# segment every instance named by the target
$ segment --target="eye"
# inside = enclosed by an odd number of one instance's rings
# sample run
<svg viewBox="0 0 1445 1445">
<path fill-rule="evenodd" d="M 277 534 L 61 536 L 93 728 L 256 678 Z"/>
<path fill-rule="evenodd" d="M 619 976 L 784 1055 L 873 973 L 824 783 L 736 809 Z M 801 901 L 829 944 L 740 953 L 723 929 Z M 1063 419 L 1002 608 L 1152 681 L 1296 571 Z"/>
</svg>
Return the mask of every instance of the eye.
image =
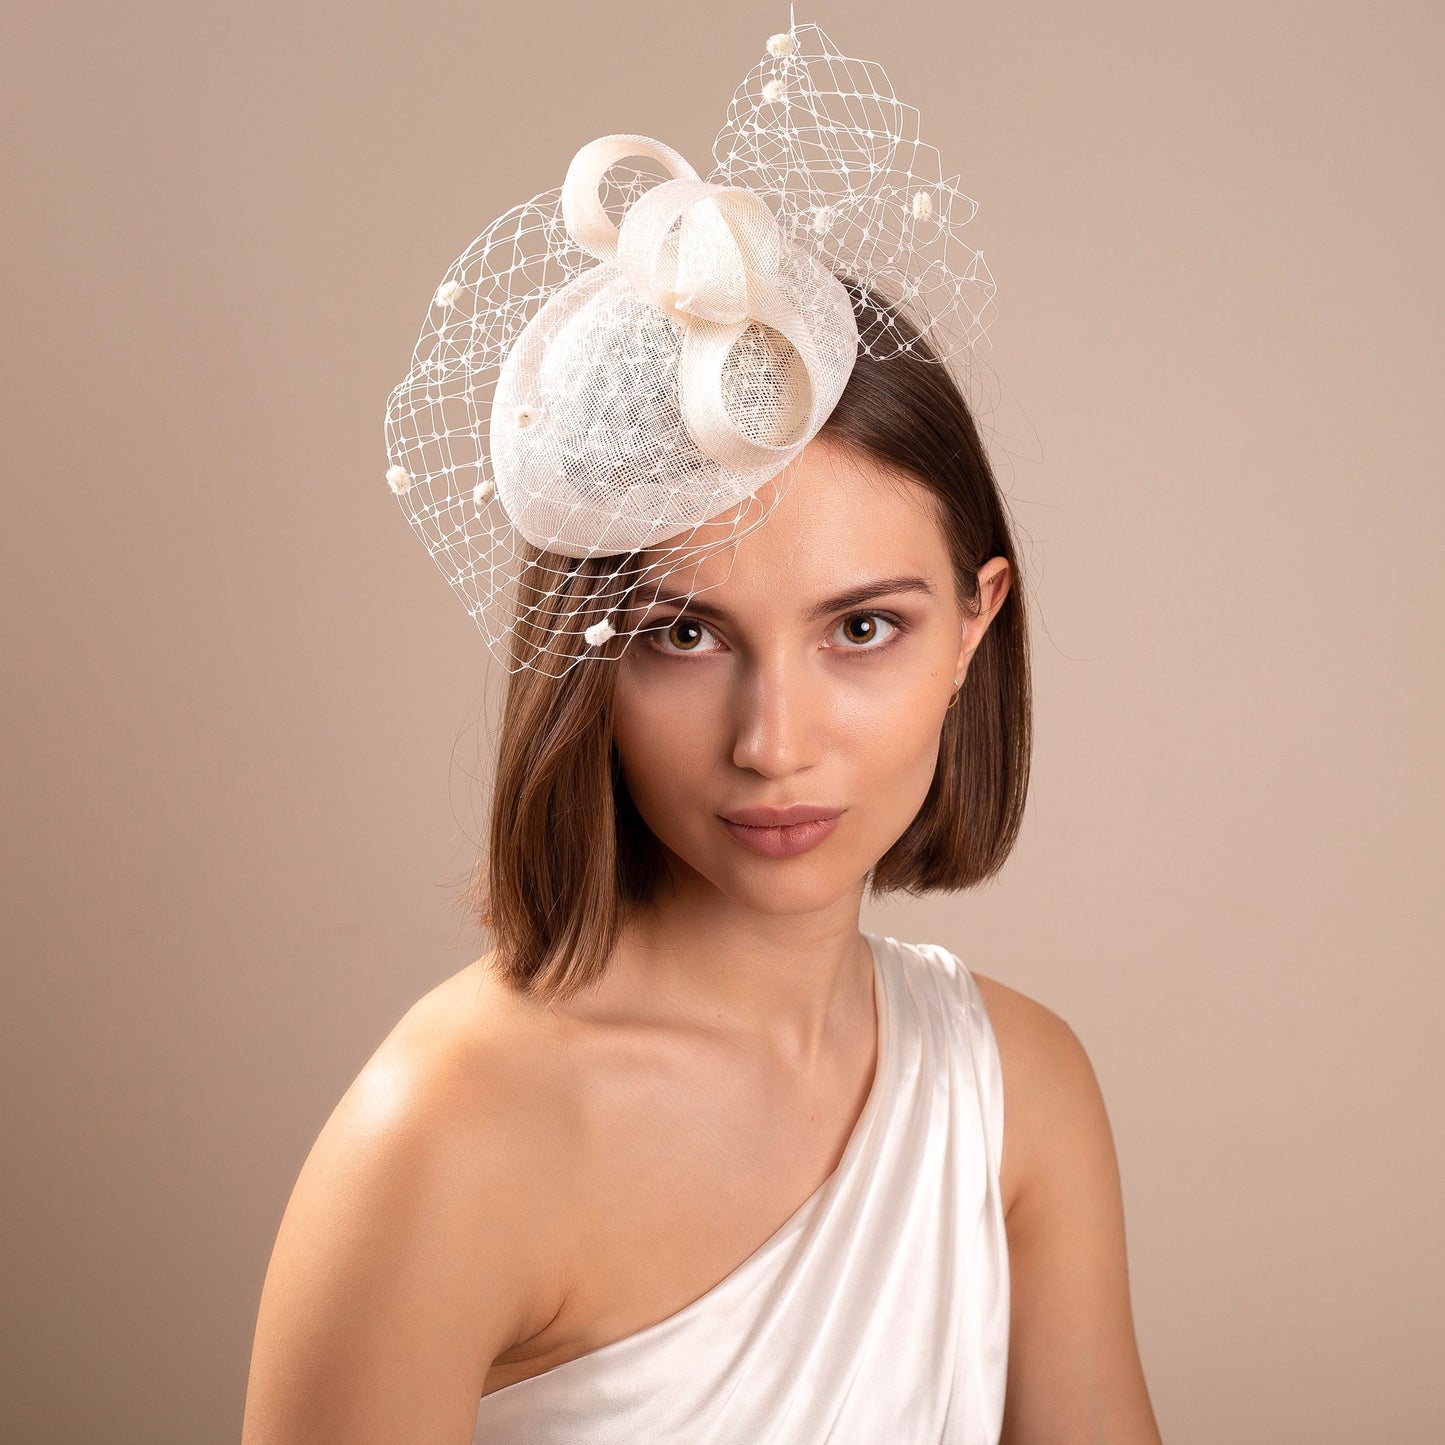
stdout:
<svg viewBox="0 0 1445 1445">
<path fill-rule="evenodd" d="M 901 624 L 885 614 L 874 612 L 853 613 L 843 621 L 835 633 L 842 632 L 846 640 L 844 650 L 879 650 L 894 634 L 902 631 Z M 880 620 L 888 630 L 880 634 L 877 625 Z M 881 635 L 883 642 L 877 641 Z"/>
<path fill-rule="evenodd" d="M 657 651 L 676 654 L 704 652 L 710 650 L 699 645 L 702 636 L 711 635 L 709 629 L 699 621 L 684 614 L 680 614 L 669 621 L 657 624 L 646 629 L 648 645 Z M 665 645 L 663 639 L 680 643 L 677 647 Z"/>
</svg>

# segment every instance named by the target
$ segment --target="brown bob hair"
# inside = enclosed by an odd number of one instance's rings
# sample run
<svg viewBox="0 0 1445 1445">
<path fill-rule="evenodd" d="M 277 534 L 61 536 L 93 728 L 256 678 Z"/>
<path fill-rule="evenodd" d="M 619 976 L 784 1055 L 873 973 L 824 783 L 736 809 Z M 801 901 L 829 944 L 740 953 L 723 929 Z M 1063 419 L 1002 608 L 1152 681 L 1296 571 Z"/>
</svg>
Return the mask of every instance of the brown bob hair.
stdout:
<svg viewBox="0 0 1445 1445">
<path fill-rule="evenodd" d="M 875 336 L 880 322 L 908 337 L 911 349 L 881 362 L 861 349 L 843 394 L 819 434 L 907 475 L 930 493 L 952 557 L 958 600 L 967 613 L 979 610 L 978 570 L 990 557 L 1004 557 L 1012 570 L 1010 590 L 974 655 L 956 705 L 946 711 L 935 778 L 918 815 L 867 876 L 873 894 L 964 891 L 1001 869 L 1017 839 L 1026 800 L 1031 755 L 1032 711 L 1027 619 L 1021 573 L 1005 505 L 966 400 L 954 378 L 900 311 L 845 277 L 863 336 Z M 605 647 L 573 661 L 559 677 L 526 667 L 509 675 L 490 808 L 489 844 L 454 903 L 493 937 L 492 968 L 514 987 L 546 1003 L 565 1000 L 601 979 L 629 910 L 648 904 L 668 875 L 661 845 L 637 813 L 622 778 L 612 737 L 615 659 Z M 562 612 L 583 617 L 617 559 L 562 559 L 572 572 L 561 591 L 519 584 L 519 595 L 547 622 Z M 529 642 L 519 626 L 516 647 Z M 551 576 L 560 560 L 548 555 Z"/>
</svg>

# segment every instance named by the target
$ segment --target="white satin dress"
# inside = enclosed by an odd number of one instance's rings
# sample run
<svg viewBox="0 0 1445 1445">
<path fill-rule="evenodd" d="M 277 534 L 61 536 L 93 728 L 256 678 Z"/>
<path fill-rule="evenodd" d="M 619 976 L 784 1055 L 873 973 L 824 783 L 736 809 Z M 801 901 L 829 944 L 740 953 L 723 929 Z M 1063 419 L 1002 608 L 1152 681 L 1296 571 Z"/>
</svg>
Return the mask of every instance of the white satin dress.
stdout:
<svg viewBox="0 0 1445 1445">
<path fill-rule="evenodd" d="M 948 949 L 864 933 L 874 954 L 880 1049 L 872 1088 L 836 1170 L 763 1244 L 706 1293 L 657 1323 L 481 1398 L 472 1445 L 824 1445 L 996 1445 L 1001 1431 L 1008 1354 L 1009 1262 L 999 1182 L 1003 1121 L 1002 1077 L 996 1042 L 977 982 Z"/>
</svg>

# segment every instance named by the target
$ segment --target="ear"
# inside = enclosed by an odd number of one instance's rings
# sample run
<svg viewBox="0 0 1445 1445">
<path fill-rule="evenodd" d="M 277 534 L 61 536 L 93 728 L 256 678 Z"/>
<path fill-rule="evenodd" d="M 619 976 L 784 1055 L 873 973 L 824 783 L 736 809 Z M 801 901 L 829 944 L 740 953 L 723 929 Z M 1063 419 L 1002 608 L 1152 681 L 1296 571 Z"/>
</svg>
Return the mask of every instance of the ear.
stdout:
<svg viewBox="0 0 1445 1445">
<path fill-rule="evenodd" d="M 996 557 L 985 563 L 978 571 L 980 611 L 976 616 L 965 617 L 954 675 L 960 682 L 965 677 L 973 655 L 992 621 L 1003 604 L 1011 584 L 1011 570 L 1007 559 Z"/>
</svg>

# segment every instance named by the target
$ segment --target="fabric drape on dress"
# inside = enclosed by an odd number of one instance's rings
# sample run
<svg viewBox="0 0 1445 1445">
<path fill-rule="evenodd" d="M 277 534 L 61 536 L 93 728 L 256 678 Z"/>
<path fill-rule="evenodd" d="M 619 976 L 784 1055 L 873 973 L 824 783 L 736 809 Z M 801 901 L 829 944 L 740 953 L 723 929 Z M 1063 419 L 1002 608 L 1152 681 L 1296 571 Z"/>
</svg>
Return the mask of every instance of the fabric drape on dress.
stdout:
<svg viewBox="0 0 1445 1445">
<path fill-rule="evenodd" d="M 871 1091 L 837 1168 L 771 1237 L 707 1293 L 646 1328 L 481 1398 L 473 1445 L 725 1445 L 997 1445 L 1003 1416 L 1009 1334 L 1009 1265 L 998 1178 L 1004 1121 L 1001 1067 L 995 1038 L 976 980 L 957 957 L 944 948 L 864 933 L 874 954 L 880 1052 Z"/>
</svg>

